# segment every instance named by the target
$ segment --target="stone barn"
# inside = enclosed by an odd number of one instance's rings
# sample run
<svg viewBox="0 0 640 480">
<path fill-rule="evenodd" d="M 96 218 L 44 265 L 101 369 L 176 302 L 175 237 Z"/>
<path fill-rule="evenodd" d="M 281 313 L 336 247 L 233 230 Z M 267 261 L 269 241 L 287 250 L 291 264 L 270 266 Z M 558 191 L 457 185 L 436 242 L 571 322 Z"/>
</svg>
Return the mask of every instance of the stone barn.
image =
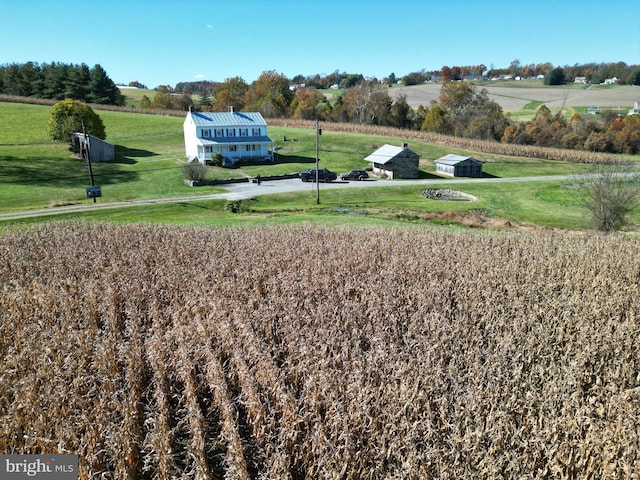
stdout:
<svg viewBox="0 0 640 480">
<path fill-rule="evenodd" d="M 419 177 L 419 155 L 408 148 L 407 143 L 400 147 L 386 144 L 379 148 L 370 155 L 365 158 L 365 160 L 372 163 L 373 169 L 373 173 L 379 176 L 394 179 L 414 179 Z"/>
<path fill-rule="evenodd" d="M 435 162 L 437 172 L 455 177 L 473 177 L 475 178 L 482 177 L 482 162 L 471 157 L 467 157 L 451 154 L 449 154 L 439 158 Z"/>
</svg>

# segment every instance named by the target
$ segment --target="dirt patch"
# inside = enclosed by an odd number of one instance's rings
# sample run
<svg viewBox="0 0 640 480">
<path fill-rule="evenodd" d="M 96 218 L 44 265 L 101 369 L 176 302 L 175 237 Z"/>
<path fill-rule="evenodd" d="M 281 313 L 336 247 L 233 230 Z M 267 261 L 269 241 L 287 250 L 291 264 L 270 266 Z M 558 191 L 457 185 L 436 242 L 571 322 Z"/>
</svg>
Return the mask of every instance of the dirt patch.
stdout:
<svg viewBox="0 0 640 480">
<path fill-rule="evenodd" d="M 548 229 L 531 224 L 520 223 L 507 219 L 489 217 L 484 211 L 462 212 L 454 212 L 449 211 L 445 212 L 431 212 L 419 216 L 422 220 L 450 224 L 457 224 L 472 228 L 492 230 L 528 231 L 545 230 Z"/>
</svg>

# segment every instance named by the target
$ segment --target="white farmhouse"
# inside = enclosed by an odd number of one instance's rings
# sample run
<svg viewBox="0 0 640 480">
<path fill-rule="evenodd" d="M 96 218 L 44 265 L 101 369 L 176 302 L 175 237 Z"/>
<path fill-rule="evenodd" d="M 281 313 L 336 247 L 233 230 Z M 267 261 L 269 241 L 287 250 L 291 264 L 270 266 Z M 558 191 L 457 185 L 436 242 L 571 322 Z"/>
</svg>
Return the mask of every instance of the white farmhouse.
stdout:
<svg viewBox="0 0 640 480">
<path fill-rule="evenodd" d="M 267 124 L 259 112 L 235 112 L 233 106 L 229 112 L 196 112 L 191 109 L 188 113 L 183 124 L 185 147 L 186 156 L 191 160 L 196 159 L 202 163 L 206 163 L 217 153 L 222 154 L 224 166 L 232 166 L 242 161 L 253 161 L 260 162 L 273 160 L 273 154 L 270 148 L 272 142 L 267 133 Z"/>
</svg>

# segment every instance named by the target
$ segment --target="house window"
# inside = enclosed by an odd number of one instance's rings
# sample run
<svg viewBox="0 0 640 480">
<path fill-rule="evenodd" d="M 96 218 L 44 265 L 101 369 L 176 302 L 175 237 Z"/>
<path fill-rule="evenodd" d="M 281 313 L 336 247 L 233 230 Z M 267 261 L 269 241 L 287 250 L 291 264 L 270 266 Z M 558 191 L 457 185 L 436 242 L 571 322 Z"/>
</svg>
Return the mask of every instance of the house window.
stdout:
<svg viewBox="0 0 640 480">
<path fill-rule="evenodd" d="M 230 145 L 229 147 L 229 151 L 232 152 L 236 152 L 237 150 L 237 146 L 235 145 Z"/>
<path fill-rule="evenodd" d="M 211 137 L 211 130 L 209 129 L 203 129 L 202 132 L 202 137 Z"/>
<path fill-rule="evenodd" d="M 260 128 L 253 128 L 252 131 L 252 135 L 255 136 L 260 136 Z"/>
<path fill-rule="evenodd" d="M 246 128 L 242 128 L 240 129 L 239 130 L 239 136 L 244 137 L 248 136 L 248 129 Z"/>
<path fill-rule="evenodd" d="M 215 129 L 215 137 L 222 137 L 224 136 L 223 129 Z"/>
<path fill-rule="evenodd" d="M 256 151 L 256 145 L 254 144 L 250 144 L 252 145 L 247 144 L 246 146 L 245 144 L 245 149 L 247 152 Z"/>
<path fill-rule="evenodd" d="M 226 136 L 229 137 L 235 137 L 235 129 L 233 128 L 227 128 L 226 131 Z"/>
</svg>

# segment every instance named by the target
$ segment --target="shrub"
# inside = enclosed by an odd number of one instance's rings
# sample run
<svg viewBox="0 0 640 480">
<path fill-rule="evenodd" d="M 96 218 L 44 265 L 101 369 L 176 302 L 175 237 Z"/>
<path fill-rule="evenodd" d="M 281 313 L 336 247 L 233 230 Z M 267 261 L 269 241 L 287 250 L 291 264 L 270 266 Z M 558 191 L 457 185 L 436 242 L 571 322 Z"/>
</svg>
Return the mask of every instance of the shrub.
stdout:
<svg viewBox="0 0 640 480">
<path fill-rule="evenodd" d="M 196 159 L 187 163 L 183 168 L 184 175 L 186 180 L 193 181 L 205 181 L 208 171 L 208 167 Z"/>
</svg>

